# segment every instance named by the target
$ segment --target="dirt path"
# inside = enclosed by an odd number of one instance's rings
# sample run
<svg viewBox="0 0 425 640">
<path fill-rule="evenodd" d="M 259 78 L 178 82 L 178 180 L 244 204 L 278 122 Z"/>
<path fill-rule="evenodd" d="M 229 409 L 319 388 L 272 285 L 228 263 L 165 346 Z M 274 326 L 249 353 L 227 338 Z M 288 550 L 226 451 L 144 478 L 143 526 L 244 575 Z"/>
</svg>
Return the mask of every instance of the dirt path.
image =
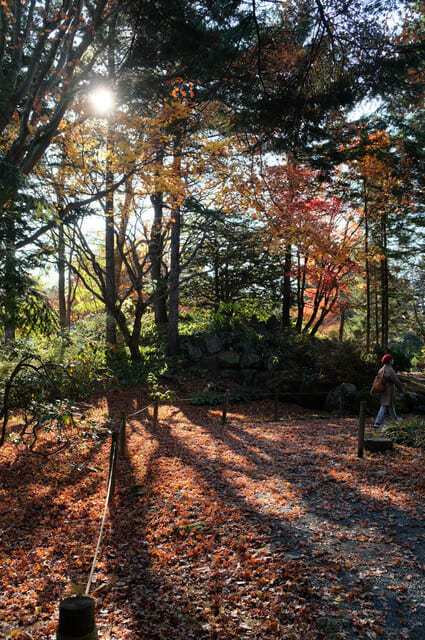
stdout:
<svg viewBox="0 0 425 640">
<path fill-rule="evenodd" d="M 151 419 L 143 412 L 128 424 L 130 459 L 120 462 L 119 479 L 94 584 L 99 630 L 110 637 L 131 640 L 181 639 L 284 638 L 301 640 L 373 638 L 424 640 L 425 636 L 424 557 L 425 528 L 423 454 L 398 446 L 389 454 L 356 458 L 356 420 L 316 419 L 311 413 L 286 405 L 279 423 L 269 421 L 271 402 L 229 408 L 228 424 L 222 428 L 220 411 L 188 405 L 161 407 L 158 433 L 151 433 Z M 72 507 L 66 517 L 80 533 L 85 553 L 66 550 L 66 557 L 82 581 L 87 573 L 100 510 L 103 474 L 83 471 L 73 480 Z M 39 618 L 22 618 L 21 624 L 12 615 L 2 637 L 45 639 L 52 630 L 42 617 L 51 611 L 35 588 Z M 143 399 L 130 392 L 99 401 L 97 412 L 131 412 L 143 405 Z M 61 532 L 67 530 L 56 505 L 71 498 L 59 487 L 51 502 L 55 515 L 45 515 Z M 59 599 L 67 592 L 60 569 L 49 576 L 57 581 L 56 588 L 48 591 L 49 574 L 43 578 L 44 592 Z M 10 566 L 26 571 L 17 561 L 20 546 L 15 531 L 15 546 L 6 534 Z M 106 461 L 107 447 L 105 443 L 86 465 L 96 468 Z M 40 531 L 33 532 L 33 555 L 46 549 L 47 541 L 40 542 Z M 10 629 L 28 631 L 29 636 L 10 635 Z M 83 499 L 79 483 L 92 493 Z M 18 588 L 8 594 L 19 603 Z M 7 486 L 12 504 L 16 489 Z M 93 530 L 85 531 L 91 515 Z M 62 558 L 68 541 L 63 539 Z M 26 570 L 34 573 L 34 563 Z"/>
</svg>

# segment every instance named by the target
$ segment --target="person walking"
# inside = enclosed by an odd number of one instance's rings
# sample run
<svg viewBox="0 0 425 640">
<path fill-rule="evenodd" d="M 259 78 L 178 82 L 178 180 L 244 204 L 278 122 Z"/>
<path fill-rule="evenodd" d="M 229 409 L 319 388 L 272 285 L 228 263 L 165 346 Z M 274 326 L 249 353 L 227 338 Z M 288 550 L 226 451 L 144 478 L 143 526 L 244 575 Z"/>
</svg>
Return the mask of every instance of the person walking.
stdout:
<svg viewBox="0 0 425 640">
<path fill-rule="evenodd" d="M 376 429 L 380 429 L 387 413 L 388 413 L 393 420 L 400 421 L 395 410 L 395 387 L 403 393 L 403 387 L 401 382 L 393 368 L 393 359 L 391 354 L 387 354 L 382 357 L 382 366 L 377 375 L 370 391 L 370 395 L 377 391 L 375 387 L 382 379 L 383 385 L 383 390 L 379 391 L 380 395 L 380 408 L 376 417 L 374 427 Z"/>
</svg>

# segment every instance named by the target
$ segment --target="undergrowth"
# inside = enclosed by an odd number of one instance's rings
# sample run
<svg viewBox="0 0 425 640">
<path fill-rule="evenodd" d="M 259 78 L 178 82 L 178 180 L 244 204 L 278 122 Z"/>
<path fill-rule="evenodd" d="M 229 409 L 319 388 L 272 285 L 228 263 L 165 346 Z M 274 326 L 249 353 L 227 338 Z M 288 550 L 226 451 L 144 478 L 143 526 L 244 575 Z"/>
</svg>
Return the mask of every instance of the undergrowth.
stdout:
<svg viewBox="0 0 425 640">
<path fill-rule="evenodd" d="M 387 436 L 396 443 L 419 448 L 425 449 L 425 422 L 421 419 L 417 417 L 413 417 L 397 422 L 390 422 L 385 426 L 384 431 Z"/>
</svg>

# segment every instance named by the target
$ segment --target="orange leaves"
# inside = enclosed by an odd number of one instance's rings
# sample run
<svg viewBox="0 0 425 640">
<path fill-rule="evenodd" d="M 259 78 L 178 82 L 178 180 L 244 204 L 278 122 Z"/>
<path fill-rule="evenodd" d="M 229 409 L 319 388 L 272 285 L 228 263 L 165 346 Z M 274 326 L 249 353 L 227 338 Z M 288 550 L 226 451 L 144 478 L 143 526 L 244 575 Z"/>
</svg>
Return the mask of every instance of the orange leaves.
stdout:
<svg viewBox="0 0 425 640">
<path fill-rule="evenodd" d="M 401 491 L 396 482 L 421 472 L 422 458 L 409 451 L 401 457 L 398 449 L 384 457 L 376 455 L 360 461 L 356 457 L 357 420 L 314 420 L 308 411 L 282 406 L 282 420 L 270 423 L 271 401 L 266 401 L 231 408 L 225 429 L 221 425 L 219 412 L 186 404 L 161 406 L 159 430 L 153 435 L 150 420 L 143 414 L 132 420 L 129 435 L 130 460 L 120 460 L 116 494 L 107 522 L 95 579 L 98 625 L 102 636 L 113 627 L 118 640 L 167 636 L 180 640 L 192 637 L 238 639 L 319 638 L 325 629 L 337 628 L 348 638 L 383 632 L 399 637 L 400 624 L 408 631 L 421 616 L 414 611 L 421 588 L 422 565 L 416 564 L 412 541 L 422 544 L 423 523 L 416 511 L 424 508 L 423 497 L 410 484 Z M 0 515 L 3 544 L 0 560 L 0 619 L 22 634 L 28 629 L 35 640 L 45 640 L 57 612 L 58 601 L 68 592 L 70 582 L 85 585 L 103 503 L 109 451 L 107 440 L 99 446 L 80 449 L 64 468 L 68 473 L 42 479 L 46 472 L 36 461 L 15 459 L 8 445 L 2 452 L 3 480 Z M 130 412 L 142 402 L 139 388 L 97 399 L 93 419 L 101 420 L 107 406 L 111 413 Z M 376 470 L 386 469 L 386 489 L 377 482 Z M 85 466 L 79 472 L 73 462 Z"/>
</svg>

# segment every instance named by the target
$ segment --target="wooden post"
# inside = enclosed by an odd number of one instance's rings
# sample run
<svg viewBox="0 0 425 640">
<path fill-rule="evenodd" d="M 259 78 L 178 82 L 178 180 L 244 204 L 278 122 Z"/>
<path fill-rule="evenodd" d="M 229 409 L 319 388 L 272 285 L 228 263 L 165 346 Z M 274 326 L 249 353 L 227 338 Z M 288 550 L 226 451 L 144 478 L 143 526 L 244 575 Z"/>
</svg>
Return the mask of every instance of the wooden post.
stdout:
<svg viewBox="0 0 425 640">
<path fill-rule="evenodd" d="M 68 597 L 61 602 L 59 606 L 59 623 L 56 632 L 56 640 L 68 640 L 72 638 L 72 640 L 98 640 L 98 635 L 95 620 L 95 599 L 88 597 Z"/>
<path fill-rule="evenodd" d="M 113 430 L 112 434 L 111 447 L 110 458 L 109 479 L 111 483 L 110 493 L 110 497 L 114 496 L 116 474 L 118 454 L 118 443 L 119 433 Z"/>
<path fill-rule="evenodd" d="M 279 392 L 278 388 L 275 389 L 274 400 L 274 421 L 278 421 L 279 419 Z"/>
<path fill-rule="evenodd" d="M 222 418 L 222 425 L 225 425 L 227 417 L 227 414 L 229 402 L 229 391 L 228 388 L 225 392 L 224 397 L 223 409 Z"/>
<path fill-rule="evenodd" d="M 122 457 L 126 457 L 127 453 L 126 438 L 126 423 L 125 416 L 124 412 L 121 412 L 120 424 L 119 441 L 119 448 L 120 454 Z"/>
<path fill-rule="evenodd" d="M 366 401 L 361 401 L 360 404 L 359 427 L 358 440 L 358 457 L 361 458 L 363 457 L 364 447 L 365 422 L 366 405 Z"/>
<path fill-rule="evenodd" d="M 159 398 L 155 396 L 154 404 L 153 419 L 152 428 L 154 433 L 158 432 L 157 431 L 158 423 Z"/>
<path fill-rule="evenodd" d="M 344 399 L 343 390 L 341 389 L 339 389 L 339 409 L 340 417 L 343 417 L 344 415 Z"/>
</svg>

